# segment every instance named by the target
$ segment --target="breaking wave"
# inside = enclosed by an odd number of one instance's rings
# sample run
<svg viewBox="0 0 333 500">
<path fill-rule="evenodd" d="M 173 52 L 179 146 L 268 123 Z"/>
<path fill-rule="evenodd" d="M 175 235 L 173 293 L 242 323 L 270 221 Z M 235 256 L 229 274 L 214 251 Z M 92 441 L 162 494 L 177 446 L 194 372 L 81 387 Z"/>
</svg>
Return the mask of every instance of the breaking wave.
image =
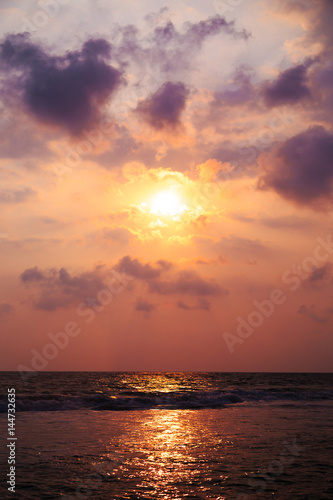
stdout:
<svg viewBox="0 0 333 500">
<path fill-rule="evenodd" d="M 75 396 L 45 394 L 24 396 L 24 399 L 16 398 L 16 411 L 70 411 L 82 409 L 100 411 L 106 410 L 115 411 L 157 409 L 191 409 L 222 408 L 227 406 L 241 403 L 270 402 L 316 401 L 333 400 L 333 391 L 325 390 L 317 392 L 303 391 L 280 391 L 273 388 L 269 390 L 244 390 L 238 389 L 227 391 L 204 391 L 142 392 L 127 392 L 112 396 L 98 394 Z M 2 398 L 0 405 L 0 413 L 7 413 L 7 402 Z"/>
</svg>

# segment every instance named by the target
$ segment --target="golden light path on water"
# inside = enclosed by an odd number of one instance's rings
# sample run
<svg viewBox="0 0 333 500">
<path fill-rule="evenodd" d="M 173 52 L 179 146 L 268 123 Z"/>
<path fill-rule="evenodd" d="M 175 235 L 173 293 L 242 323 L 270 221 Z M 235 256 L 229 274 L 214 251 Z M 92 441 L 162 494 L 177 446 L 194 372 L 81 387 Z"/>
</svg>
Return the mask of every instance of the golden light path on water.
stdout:
<svg viewBox="0 0 333 500">
<path fill-rule="evenodd" d="M 115 472 L 121 481 L 126 483 L 126 489 L 129 495 L 121 498 L 134 498 L 131 494 L 141 492 L 137 498 L 190 499 L 199 499 L 212 498 L 216 500 L 223 500 L 223 484 L 228 477 L 227 471 L 219 471 L 213 470 L 208 455 L 216 454 L 216 463 L 223 461 L 225 438 L 223 434 L 223 420 L 213 426 L 218 432 L 218 436 L 207 429 L 207 415 L 206 411 L 155 409 L 145 411 L 125 412 L 125 429 L 116 446 L 109 455 L 109 460 L 113 459 L 115 448 L 117 460 L 122 453 L 123 458 L 117 466 Z M 142 374 L 136 379 L 124 377 L 122 382 L 130 391 L 134 390 L 137 394 L 150 392 L 152 398 L 158 393 L 160 399 L 165 394 L 166 401 L 170 393 L 187 390 L 191 388 L 183 380 L 172 377 L 167 381 L 165 375 L 153 374 Z M 217 495 L 211 496 L 212 482 L 216 484 L 216 477 L 217 473 L 219 485 Z"/>
<path fill-rule="evenodd" d="M 140 430 L 139 435 L 132 441 L 133 436 L 126 436 L 131 442 L 132 453 L 128 456 L 131 466 L 127 469 L 126 461 L 122 466 L 122 478 L 126 477 L 130 484 L 134 479 L 136 488 L 147 496 L 142 498 L 182 499 L 187 498 L 213 498 L 221 500 L 225 498 L 224 496 L 205 496 L 205 492 L 210 491 L 212 478 L 211 466 L 205 458 L 205 453 L 200 446 L 204 443 L 207 447 L 207 433 L 203 422 L 199 427 L 197 418 L 192 422 L 193 411 L 179 410 L 151 410 Z M 228 477 L 221 473 L 221 482 Z M 192 496 L 188 496 L 189 488 L 193 490 Z M 218 447 L 221 443 L 215 442 Z"/>
<path fill-rule="evenodd" d="M 113 372 L 101 374 L 73 374 L 64 394 L 57 395 L 58 379 L 51 373 L 44 373 L 39 386 L 53 399 L 42 399 L 43 408 L 51 403 L 51 411 L 22 411 L 17 422 L 22 452 L 20 459 L 28 478 L 22 485 L 22 489 L 30 488 L 31 469 L 41 486 L 38 496 L 23 496 L 30 499 L 52 497 L 52 491 L 60 491 L 64 500 L 89 497 L 101 500 L 151 500 L 155 499 L 178 500 L 246 500 L 259 497 L 259 491 L 265 492 L 260 498 L 278 498 L 282 500 L 307 497 L 318 498 L 318 486 L 323 498 L 328 498 L 331 491 L 331 484 L 322 471 L 314 482 L 311 475 L 317 466 L 326 461 L 328 474 L 331 447 L 326 444 L 332 428 L 331 416 L 327 417 L 328 401 L 324 400 L 322 418 L 317 418 L 323 404 L 316 401 L 309 413 L 309 404 L 295 400 L 261 401 L 253 400 L 252 396 L 259 390 L 261 398 L 264 387 L 283 387 L 290 376 L 275 374 L 260 374 L 132 373 Z M 222 391 L 248 393 L 252 399 L 215 407 L 214 398 Z M 51 494 L 45 494 L 45 469 Z M 60 402 L 66 411 L 53 411 Z M 25 397 L 36 394 L 28 386 Z M 30 408 L 36 400 L 25 399 Z M 297 374 L 295 380 L 304 380 L 304 375 Z M 310 455 L 307 450 L 312 441 L 313 446 Z M 310 377 L 309 388 L 313 389 L 313 381 Z M 262 471 L 268 471 L 269 475 L 264 477 Z M 300 426 L 299 412 L 303 412 Z M 315 437 L 309 436 L 311 427 Z M 207 392 L 210 396 L 207 406 Z"/>
</svg>

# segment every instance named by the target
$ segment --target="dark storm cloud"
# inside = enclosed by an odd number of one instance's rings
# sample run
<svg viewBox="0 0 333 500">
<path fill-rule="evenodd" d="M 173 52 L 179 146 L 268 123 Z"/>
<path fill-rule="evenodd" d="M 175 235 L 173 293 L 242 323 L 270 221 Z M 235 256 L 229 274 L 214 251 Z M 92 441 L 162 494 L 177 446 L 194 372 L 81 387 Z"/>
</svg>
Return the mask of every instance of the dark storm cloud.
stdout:
<svg viewBox="0 0 333 500">
<path fill-rule="evenodd" d="M 303 99 L 311 97 L 311 92 L 308 86 L 307 75 L 308 68 L 310 63 L 308 62 L 288 69 L 280 73 L 280 74 L 276 80 L 266 85 L 263 90 L 264 100 L 267 106 L 272 107 L 297 103 Z"/>
<path fill-rule="evenodd" d="M 37 194 L 37 192 L 30 188 L 23 188 L 21 189 L 5 189 L 0 191 L 0 203 L 9 203 L 11 204 L 20 203 L 24 202 Z"/>
<path fill-rule="evenodd" d="M 264 189 L 271 188 L 278 192 L 281 196 L 294 201 L 300 204 L 309 204 L 324 199 L 330 199 L 332 195 L 333 165 L 332 161 L 333 155 L 333 134 L 320 126 L 316 126 L 287 140 L 276 148 L 265 160 L 264 169 L 265 173 L 259 180 L 259 188 Z"/>
<path fill-rule="evenodd" d="M 27 33 L 7 36 L 0 45 L 0 67 L 5 79 L 5 92 L 11 99 L 20 100 L 34 117 L 43 122 L 52 124 L 62 127 L 75 134 L 96 121 L 99 117 L 100 108 L 111 96 L 122 81 L 122 76 L 120 71 L 109 64 L 111 56 L 111 45 L 104 39 L 91 39 L 84 43 L 80 51 L 67 52 L 64 56 L 54 56 L 49 54 L 44 47 L 31 41 Z"/>
<path fill-rule="evenodd" d="M 137 110 L 155 129 L 161 129 L 165 127 L 177 127 L 180 123 L 181 114 L 186 105 L 186 100 L 189 94 L 189 91 L 183 83 L 166 82 L 158 90 L 145 100 L 139 103 Z"/>
</svg>

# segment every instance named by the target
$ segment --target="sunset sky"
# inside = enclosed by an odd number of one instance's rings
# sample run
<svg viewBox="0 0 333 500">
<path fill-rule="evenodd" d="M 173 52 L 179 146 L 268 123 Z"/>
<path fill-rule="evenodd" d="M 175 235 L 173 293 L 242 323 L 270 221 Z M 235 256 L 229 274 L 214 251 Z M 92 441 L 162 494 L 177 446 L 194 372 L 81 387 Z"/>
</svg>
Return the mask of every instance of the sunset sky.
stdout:
<svg viewBox="0 0 333 500">
<path fill-rule="evenodd" d="M 52 0 L 44 1 L 3 0 L 0 5 L 0 129 L 0 226 L 1 278 L 0 305 L 1 337 L 1 370 L 12 370 L 38 367 L 50 370 L 331 371 L 333 340 L 333 245 L 332 216 L 333 175 L 332 84 L 333 2 L 326 0 L 193 0 L 189 1 L 131 0 Z"/>
</svg>

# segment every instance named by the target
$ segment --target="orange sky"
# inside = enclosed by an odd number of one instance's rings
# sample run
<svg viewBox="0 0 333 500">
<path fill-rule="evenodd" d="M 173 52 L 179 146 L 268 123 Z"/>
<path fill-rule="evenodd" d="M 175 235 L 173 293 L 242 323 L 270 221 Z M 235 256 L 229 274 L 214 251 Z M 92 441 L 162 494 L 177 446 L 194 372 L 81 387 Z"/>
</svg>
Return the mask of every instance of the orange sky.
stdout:
<svg viewBox="0 0 333 500">
<path fill-rule="evenodd" d="M 296 2 L 254 0 L 243 2 L 183 1 L 74 1 L 67 4 L 53 0 L 43 9 L 33 2 L 2 2 L 1 9 L 0 69 L 1 73 L 0 200 L 1 208 L 0 231 L 1 272 L 0 313 L 2 343 L 1 360 L 2 370 L 190 370 L 213 371 L 331 371 L 333 310 L 332 223 L 333 136 L 332 127 L 332 4 L 323 0 L 304 0 Z"/>
</svg>

